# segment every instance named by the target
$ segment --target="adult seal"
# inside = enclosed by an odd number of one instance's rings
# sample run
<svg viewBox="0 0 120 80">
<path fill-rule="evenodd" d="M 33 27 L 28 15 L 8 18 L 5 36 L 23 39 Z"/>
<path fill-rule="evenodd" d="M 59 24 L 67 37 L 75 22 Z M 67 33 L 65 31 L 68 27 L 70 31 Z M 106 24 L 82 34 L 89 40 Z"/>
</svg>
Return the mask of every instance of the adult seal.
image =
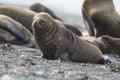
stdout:
<svg viewBox="0 0 120 80">
<path fill-rule="evenodd" d="M 86 22 L 87 20 L 89 24 L 91 22 L 92 25 L 93 23 L 93 28 L 95 27 L 96 31 L 96 36 L 98 37 L 102 35 L 108 35 L 114 37 L 120 38 L 120 23 L 119 25 L 120 21 L 120 15 L 116 12 L 114 7 L 113 0 L 85 0 L 83 4 L 83 9 L 84 13 L 88 14 L 85 16 L 83 13 L 85 20 L 86 18 Z M 91 30 L 93 31 L 95 29 Z M 93 21 L 90 21 L 91 20 Z"/>
<path fill-rule="evenodd" d="M 65 26 L 59 24 L 55 21 L 54 20 L 48 13 L 42 12 L 43 13 L 39 13 L 34 16 L 33 23 L 32 22 L 33 30 L 33 34 L 38 45 L 40 49 L 43 53 L 43 57 L 47 58 L 48 59 L 53 59 L 60 58 L 62 60 L 69 60 L 77 62 L 83 62 L 87 63 L 85 62 L 96 63 L 104 63 L 105 61 L 102 55 L 102 53 L 97 47 L 92 44 L 91 44 L 80 38 L 76 35 L 72 33 L 63 27 L 61 26 Z"/>
<path fill-rule="evenodd" d="M 31 26 L 33 19 L 33 18 L 36 13 L 32 11 L 21 7 L 8 5 L 0 5 L 0 14 L 5 15 L 11 18 L 20 23 L 25 27 L 32 33 L 32 29 Z"/>
<path fill-rule="evenodd" d="M 105 44 L 107 48 L 107 52 L 111 54 L 116 54 L 120 56 L 120 38 L 117 38 L 106 35 L 104 35 L 100 37 L 100 40 Z"/>
<path fill-rule="evenodd" d="M 4 42 L 15 44 L 20 44 L 18 45 L 25 44 L 29 44 L 34 42 L 34 40 L 33 36 L 28 29 L 27 29 L 22 25 L 18 22 L 9 17 L 4 15 L 0 15 L 0 43 L 4 43 L 2 42 L 6 43 Z M 31 46 L 33 46 L 32 44 Z M 35 44 L 34 45 L 35 47 Z"/>
<path fill-rule="evenodd" d="M 64 21 L 58 17 L 53 11 L 42 4 L 40 3 L 35 3 L 33 4 L 29 7 L 29 9 L 38 13 L 41 12 L 46 12 L 50 14 L 54 19 L 59 19 L 57 20 Z"/>
</svg>

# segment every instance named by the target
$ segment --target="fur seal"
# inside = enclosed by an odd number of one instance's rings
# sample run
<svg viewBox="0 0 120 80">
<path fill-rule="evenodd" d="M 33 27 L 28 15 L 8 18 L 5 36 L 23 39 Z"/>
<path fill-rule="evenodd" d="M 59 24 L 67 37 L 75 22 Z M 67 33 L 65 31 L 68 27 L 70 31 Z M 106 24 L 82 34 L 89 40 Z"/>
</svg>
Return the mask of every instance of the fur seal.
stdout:
<svg viewBox="0 0 120 80">
<path fill-rule="evenodd" d="M 97 37 L 87 36 L 83 36 L 79 37 L 90 43 L 94 45 L 99 48 L 102 52 L 103 54 L 108 53 L 107 51 L 107 47 L 103 41 L 102 42 L 101 37 L 95 38 Z"/>
<path fill-rule="evenodd" d="M 58 15 L 57 17 L 53 11 L 42 4 L 40 3 L 35 3 L 31 5 L 29 9 L 38 13 L 41 12 L 46 12 L 50 14 L 54 19 L 59 19 L 57 20 L 64 21 L 58 17 Z"/>
<path fill-rule="evenodd" d="M 0 34 L 1 42 L 0 40 L 1 43 L 4 42 L 15 44 L 20 44 L 18 45 L 25 44 L 29 44 L 34 41 L 33 34 L 32 36 L 31 32 L 18 22 L 9 17 L 4 15 L 0 15 Z"/>
<path fill-rule="evenodd" d="M 96 36 L 98 37 L 102 35 L 108 35 L 114 37 L 120 38 L 120 23 L 119 25 L 120 21 L 120 15 L 116 12 L 114 7 L 113 2 L 112 0 L 85 0 L 83 4 L 83 9 L 84 9 L 88 16 L 92 21 L 89 21 L 88 19 L 88 23 L 93 22 L 93 26 L 95 23 L 95 28 L 97 32 L 96 31 Z M 93 27 L 94 29 L 94 26 Z"/>
<path fill-rule="evenodd" d="M 33 29 L 33 34 L 38 45 L 40 49 L 43 53 L 43 57 L 48 58 L 46 59 L 51 59 L 60 58 L 62 60 L 69 60 L 77 62 L 82 62 L 87 63 L 85 62 L 96 63 L 104 63 L 105 60 L 104 59 L 102 55 L 102 53 L 97 47 L 92 44 L 91 44 L 80 38 L 76 35 L 72 33 L 68 30 L 61 26 L 65 26 L 59 24 L 55 21 L 54 20 L 48 13 L 42 12 L 40 13 L 39 13 L 34 16 L 32 25 Z"/>
<path fill-rule="evenodd" d="M 32 33 L 32 30 L 31 25 L 33 20 L 33 16 L 37 13 L 35 12 L 30 10 L 20 7 L 8 5 L 1 5 L 0 8 L 0 14 L 2 14 L 8 16 L 17 21 L 23 25 L 25 27 Z M 77 33 L 80 37 L 82 35 L 80 31 L 73 27 L 69 25 L 71 28 L 68 29 L 70 30 L 74 33 Z M 67 25 L 66 23 L 65 25 Z"/>
<path fill-rule="evenodd" d="M 60 24 L 65 26 L 63 26 L 63 27 L 70 31 L 78 36 L 82 36 L 82 35 L 81 31 L 76 28 L 75 26 L 71 25 L 59 20 L 55 19 L 53 20 Z"/>
<path fill-rule="evenodd" d="M 85 27 L 88 32 L 90 36 L 95 36 L 95 30 L 94 27 L 95 29 L 95 24 L 93 22 L 89 17 L 86 12 L 84 8 L 82 8 L 82 14 L 85 26 Z"/>
<path fill-rule="evenodd" d="M 117 38 L 106 35 L 104 35 L 100 37 L 101 41 L 103 41 L 107 48 L 108 53 L 112 54 L 116 54 L 120 56 L 120 38 Z"/>
<path fill-rule="evenodd" d="M 47 12 L 48 13 L 55 19 L 60 23 L 64 25 L 66 29 L 70 30 L 71 31 L 77 35 L 79 36 L 83 36 L 82 35 L 81 31 L 76 28 L 78 26 L 71 25 L 67 23 L 66 23 L 56 15 L 55 14 L 52 10 L 45 6 L 40 3 L 35 3 L 31 5 L 29 9 L 34 11 L 38 13 L 41 12 Z"/>
<path fill-rule="evenodd" d="M 23 25 L 25 27 L 31 32 L 32 32 L 31 23 L 32 25 L 33 17 L 36 13 L 32 11 L 21 7 L 9 5 L 0 5 L 0 14 L 5 15 L 17 21 Z"/>
</svg>

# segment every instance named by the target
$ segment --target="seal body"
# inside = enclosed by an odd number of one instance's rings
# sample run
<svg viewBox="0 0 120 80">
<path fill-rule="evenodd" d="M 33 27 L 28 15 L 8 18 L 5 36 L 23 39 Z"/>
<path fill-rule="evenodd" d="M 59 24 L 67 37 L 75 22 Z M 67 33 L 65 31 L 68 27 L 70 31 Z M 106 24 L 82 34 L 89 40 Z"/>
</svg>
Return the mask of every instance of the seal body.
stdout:
<svg viewBox="0 0 120 80">
<path fill-rule="evenodd" d="M 2 14 L 8 16 L 17 21 L 23 25 L 25 27 L 32 33 L 32 30 L 31 25 L 33 20 L 33 16 L 37 13 L 35 12 L 21 7 L 6 5 L 1 5 L 0 8 L 0 14 Z M 81 36 L 82 35 L 80 31 L 73 27 L 69 25 L 70 26 L 69 31 L 70 29 L 73 33 L 77 34 L 76 33 Z M 57 16 L 56 18 L 58 19 Z M 66 23 L 65 25 L 67 25 Z"/>
<path fill-rule="evenodd" d="M 1 37 L 0 43 L 6 42 L 9 43 L 22 45 L 20 44 L 28 44 L 32 42 L 33 41 L 34 41 L 33 37 L 30 31 L 28 30 L 22 25 L 18 22 L 9 17 L 8 17 L 4 15 L 0 15 L 0 39 Z"/>
<path fill-rule="evenodd" d="M 102 42 L 101 37 L 95 38 L 97 37 L 87 36 L 86 37 L 84 36 L 79 37 L 90 43 L 94 45 L 100 49 L 101 50 L 103 54 L 108 53 L 107 51 L 107 47 L 103 41 Z"/>
<path fill-rule="evenodd" d="M 60 25 L 62 25 L 62 27 L 63 27 L 70 31 L 76 35 L 78 36 L 82 36 L 82 35 L 81 31 L 76 28 L 76 26 L 71 25 L 59 20 L 55 19 L 53 20 Z"/>
<path fill-rule="evenodd" d="M 106 35 L 104 35 L 100 37 L 100 40 L 103 41 L 107 48 L 108 53 L 112 54 L 116 54 L 120 56 L 120 38 L 117 38 Z"/>
<path fill-rule="evenodd" d="M 36 13 L 30 10 L 20 7 L 8 5 L 0 5 L 0 14 L 2 14 L 8 16 L 13 19 L 17 21 L 23 25 L 25 27 L 31 32 L 32 32 L 31 23 L 32 25 L 33 17 Z"/>
<path fill-rule="evenodd" d="M 61 19 L 57 16 L 56 15 L 53 11 L 40 3 L 35 3 L 31 5 L 29 9 L 38 13 L 41 12 L 46 12 L 50 14 L 54 19 L 59 19 L 57 20 L 64 21 Z"/>
<path fill-rule="evenodd" d="M 77 62 L 86 62 L 99 63 L 99 62 L 101 59 L 104 60 L 102 56 L 102 52 L 95 46 L 92 44 L 91 44 L 80 38 L 76 35 L 72 33 L 60 25 L 56 22 L 54 20 L 50 15 L 44 12 L 36 14 L 33 20 L 32 27 L 33 25 L 33 31 L 35 39 L 40 49 L 43 53 L 44 57 L 48 59 L 52 59 L 59 58 L 63 60 L 69 60 Z"/>
<path fill-rule="evenodd" d="M 120 15 L 118 14 L 117 13 L 115 10 L 113 3 L 113 1 L 111 0 L 85 0 L 83 6 L 84 13 L 86 13 L 86 16 L 83 16 L 86 20 L 88 23 L 88 24 L 92 24 L 92 26 L 89 27 L 91 28 L 93 26 L 92 33 L 95 27 L 96 30 L 96 36 L 98 37 L 102 35 L 107 35 L 120 38 L 120 24 L 119 26 L 120 20 Z"/>
<path fill-rule="evenodd" d="M 43 12 L 49 13 L 55 20 L 61 24 L 63 24 L 65 28 L 69 30 L 75 34 L 79 36 L 83 36 L 82 35 L 81 31 L 76 28 L 78 26 L 71 25 L 67 23 L 66 23 L 56 15 L 55 14 L 52 10 L 45 6 L 40 3 L 35 3 L 31 5 L 29 9 L 34 11 L 38 13 Z"/>
</svg>

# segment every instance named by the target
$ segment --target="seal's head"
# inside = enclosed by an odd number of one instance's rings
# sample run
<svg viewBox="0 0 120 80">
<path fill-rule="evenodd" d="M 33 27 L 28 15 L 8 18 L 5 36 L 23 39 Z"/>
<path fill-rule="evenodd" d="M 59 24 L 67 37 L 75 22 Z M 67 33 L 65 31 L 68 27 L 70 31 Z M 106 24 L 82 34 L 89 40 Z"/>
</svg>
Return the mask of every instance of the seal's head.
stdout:
<svg viewBox="0 0 120 80">
<path fill-rule="evenodd" d="M 41 12 L 41 13 L 36 14 L 33 19 L 32 27 L 38 29 L 44 28 L 48 27 L 52 25 L 53 19 L 49 14 L 45 12 Z"/>
</svg>

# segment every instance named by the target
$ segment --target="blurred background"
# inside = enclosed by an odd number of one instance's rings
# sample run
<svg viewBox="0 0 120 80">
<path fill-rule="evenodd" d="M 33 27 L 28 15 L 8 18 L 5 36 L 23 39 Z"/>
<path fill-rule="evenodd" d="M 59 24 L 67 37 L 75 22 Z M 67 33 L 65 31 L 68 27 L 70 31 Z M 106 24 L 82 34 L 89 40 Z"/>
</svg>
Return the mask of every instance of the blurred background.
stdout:
<svg viewBox="0 0 120 80">
<path fill-rule="evenodd" d="M 0 4 L 6 4 L 15 5 L 27 8 L 29 8 L 30 5 L 37 2 L 41 3 L 49 8 L 54 12 L 55 12 L 55 14 L 61 18 L 66 22 L 70 24 L 82 26 L 83 29 L 84 27 L 81 11 L 81 7 L 84 0 L 0 0 Z M 113 0 L 113 1 L 115 5 L 116 10 L 120 15 L 120 0 Z"/>
</svg>

